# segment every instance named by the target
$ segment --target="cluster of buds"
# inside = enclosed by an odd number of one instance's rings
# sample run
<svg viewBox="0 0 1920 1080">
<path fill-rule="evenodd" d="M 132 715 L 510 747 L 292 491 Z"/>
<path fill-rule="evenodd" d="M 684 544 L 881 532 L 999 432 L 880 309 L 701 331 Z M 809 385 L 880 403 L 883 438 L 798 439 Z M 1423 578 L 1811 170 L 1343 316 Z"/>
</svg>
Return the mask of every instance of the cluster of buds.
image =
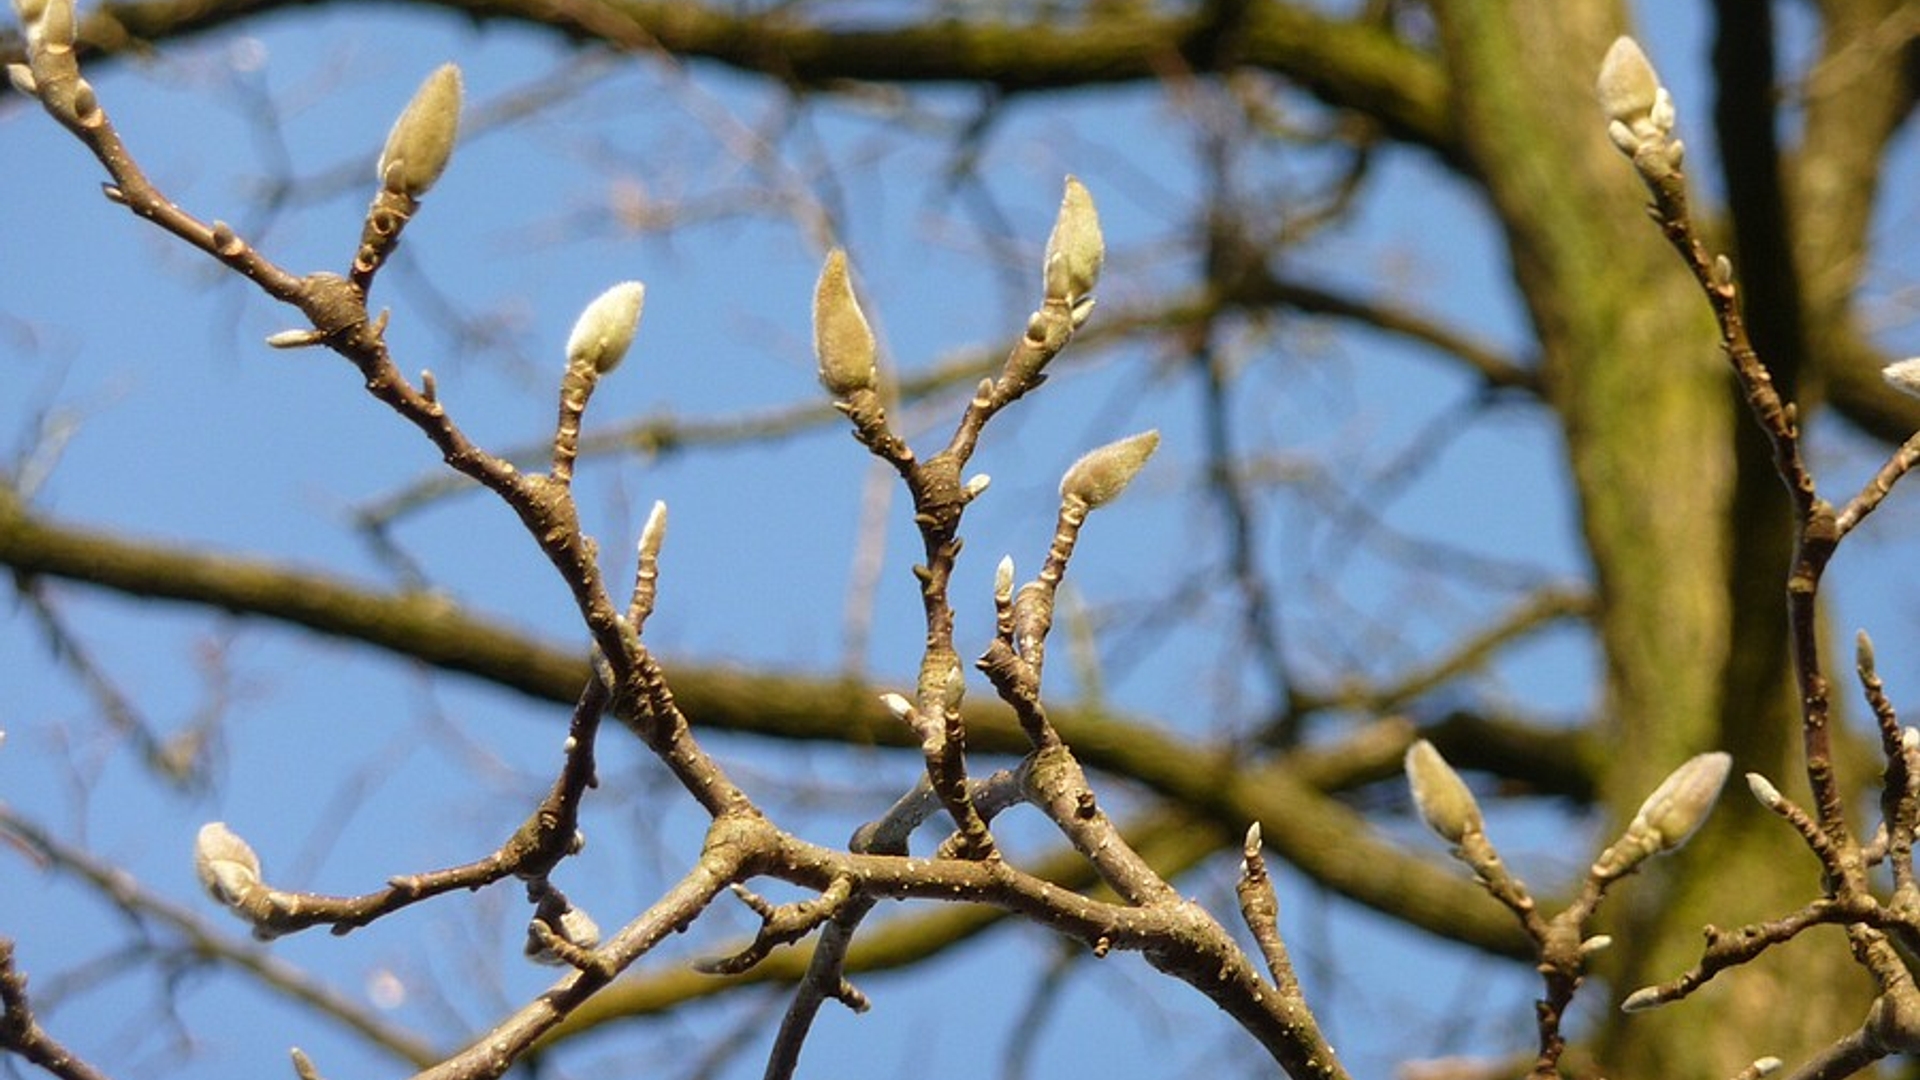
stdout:
<svg viewBox="0 0 1920 1080">
<path fill-rule="evenodd" d="M 1630 37 L 1622 36 L 1616 39 L 1604 58 L 1596 84 L 1597 97 L 1608 119 L 1608 134 L 1616 146 L 1631 159 L 1646 180 L 1658 183 L 1679 172 L 1684 156 L 1684 143 L 1671 135 L 1677 119 L 1673 100 L 1639 45 Z"/>
</svg>

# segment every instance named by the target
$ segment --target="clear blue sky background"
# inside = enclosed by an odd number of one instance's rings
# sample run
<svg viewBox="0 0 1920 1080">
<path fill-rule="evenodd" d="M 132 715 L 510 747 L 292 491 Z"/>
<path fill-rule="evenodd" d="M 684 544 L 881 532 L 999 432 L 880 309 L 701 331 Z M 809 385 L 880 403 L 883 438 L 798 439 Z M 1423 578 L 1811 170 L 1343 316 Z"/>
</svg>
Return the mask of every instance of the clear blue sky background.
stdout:
<svg viewBox="0 0 1920 1080">
<path fill-rule="evenodd" d="M 561 345 L 580 305 L 619 279 L 645 280 L 648 304 L 634 355 L 596 396 L 587 427 L 662 411 L 688 420 L 816 399 L 807 314 L 821 236 L 794 224 L 819 212 L 836 223 L 891 358 L 910 370 L 964 347 L 1004 348 L 1037 296 L 1039 252 L 1066 172 L 1095 192 L 1112 246 L 1102 303 L 1113 311 L 1165 284 L 1150 246 L 1194 211 L 1190 116 L 1141 91 L 1021 102 L 995 129 L 982 170 L 1016 241 L 1012 253 L 981 244 L 964 200 L 941 189 L 952 143 L 938 132 L 903 139 L 882 104 L 831 102 L 786 123 L 784 99 L 732 74 L 623 59 L 596 75 L 544 37 L 385 8 L 301 9 L 100 73 L 101 99 L 162 189 L 202 217 L 223 217 L 290 269 L 340 267 L 352 251 L 380 140 L 416 81 L 443 58 L 462 63 L 472 106 L 579 82 L 532 122 L 470 134 L 378 289 L 403 366 L 433 368 L 449 409 L 475 438 L 498 449 L 538 440 L 550 429 Z M 348 512 L 436 469 L 428 444 L 360 392 L 352 370 L 328 353 L 270 353 L 260 339 L 292 324 L 283 312 L 99 197 L 96 168 L 52 122 L 14 102 L 0 116 L 0 227 L 10 253 L 0 277 L 0 439 L 14 461 L 57 461 L 37 505 L 68 520 L 388 581 L 392 571 L 350 534 Z M 128 867 L 143 883 L 219 917 L 193 887 L 188 845 L 200 822 L 224 818 L 256 842 L 276 882 L 325 891 L 362 892 L 394 872 L 467 860 L 499 840 L 542 790 L 558 749 L 560 712 L 283 630 L 61 588 L 59 605 L 155 729 L 177 732 L 210 710 L 223 715 L 216 786 L 195 795 L 155 790 L 18 610 L 0 622 L 0 799 Z M 673 511 L 652 643 L 664 654 L 831 671 L 840 661 L 866 459 L 837 427 L 775 445 L 583 467 L 583 504 L 617 581 L 653 498 Z M 1093 518 L 1071 577 L 1081 599 L 1134 621 L 1173 591 L 1186 553 L 1218 542 L 1193 486 L 1200 461 L 1192 385 L 1140 357 L 1073 365 L 992 429 L 976 465 L 996 482 L 975 512 L 959 585 L 963 641 L 985 642 L 991 566 L 1006 551 L 1029 573 L 1046 545 L 1058 473 L 1085 448 L 1154 425 L 1169 441 L 1136 493 Z M 187 975 L 176 994 L 178 1029 L 154 1011 L 165 992 L 150 977 L 60 978 L 139 939 L 90 895 L 0 850 L 0 932 L 14 936 L 56 1031 L 124 1078 L 261 1076 L 297 1042 L 336 1080 L 397 1069 L 225 975 Z M 1517 1048 L 1530 1030 L 1527 980 L 1331 903 L 1291 876 L 1281 879 L 1285 928 L 1340 1048 L 1360 1075 L 1380 1076 L 1399 1058 Z M 1265 350 L 1236 419 L 1284 457 L 1386 478 L 1423 426 L 1472 392 L 1451 370 L 1386 341 L 1290 324 Z M 305 934 L 271 947 L 357 996 L 401 986 L 393 1018 L 451 1046 L 548 982 L 516 957 L 525 910 L 511 888 L 431 904 L 344 939 Z M 978 1054 L 1001 1055 L 1059 953 L 1020 928 L 938 964 L 916 981 L 867 979 L 877 1007 L 864 1018 L 829 1009 L 803 1071 L 813 1076 L 978 1076 Z M 1411 155 L 1390 155 L 1359 220 L 1300 255 L 1318 272 L 1411 298 L 1505 344 L 1522 341 L 1501 257 L 1468 194 Z M 1129 958 L 1076 958 L 1032 1057 L 1035 1076 L 1259 1075 L 1248 1045 L 1196 995 Z M 1442 542 L 1499 529 L 1504 557 L 1568 578 L 1582 570 L 1550 430 L 1519 409 L 1491 412 L 1386 504 L 1386 522 Z M 407 520 L 398 538 L 449 595 L 554 640 L 579 640 L 565 594 L 502 507 L 468 494 Z M 586 857 L 559 884 L 614 926 L 687 862 L 700 823 L 617 738 L 607 752 Z M 1416 655 L 1503 600 L 1430 593 L 1406 573 L 1342 551 L 1339 532 L 1297 517 L 1272 521 L 1266 553 L 1289 585 L 1338 599 Z M 1103 688 L 1120 707 L 1208 731 L 1248 695 L 1198 633 L 1127 639 L 1124 621 L 1103 654 Z M 676 1075 L 740 1016 L 698 1009 L 583 1044 L 568 1075 Z M 880 753 L 797 758 L 819 788 L 804 832 L 834 842 L 913 779 L 917 761 Z M 1591 704 L 1590 656 L 1565 634 L 1509 658 L 1492 691 L 1570 717 Z M 907 683 L 919 639 L 904 511 L 897 500 L 866 671 Z M 1920 630 L 1881 587 L 1914 514 L 1896 497 L 1836 582 L 1885 642 Z M 1657 5 L 1647 45 L 1678 94 L 1694 159 L 1705 161 L 1696 5 Z M 623 229 L 604 212 L 611 184 L 716 214 L 664 237 Z M 1371 639 L 1295 627 L 1303 669 L 1325 674 L 1367 652 Z M 1502 823 L 1534 851 L 1520 866 L 1548 880 L 1584 853 L 1552 848 L 1549 814 Z M 793 752 L 716 739 L 749 786 L 772 793 Z M 672 943 L 649 967 L 709 952 L 748 923 L 722 902 L 710 932 Z M 773 1023 L 765 1014 L 735 1033 L 748 1047 L 721 1075 L 757 1076 Z M 1231 867 L 1222 863 L 1186 886 L 1229 915 Z M 928 113 L 957 124 L 971 101 L 951 93 L 926 96 Z M 1834 438 L 1832 460 L 1862 474 L 1873 457 Z M 1887 673 L 1920 686 L 1907 650 L 1887 650 Z M 263 181 L 295 178 L 285 205 L 267 208 Z M 1052 689 L 1085 685 L 1057 652 Z M 462 338 L 454 323 L 492 328 L 490 343 Z"/>
</svg>

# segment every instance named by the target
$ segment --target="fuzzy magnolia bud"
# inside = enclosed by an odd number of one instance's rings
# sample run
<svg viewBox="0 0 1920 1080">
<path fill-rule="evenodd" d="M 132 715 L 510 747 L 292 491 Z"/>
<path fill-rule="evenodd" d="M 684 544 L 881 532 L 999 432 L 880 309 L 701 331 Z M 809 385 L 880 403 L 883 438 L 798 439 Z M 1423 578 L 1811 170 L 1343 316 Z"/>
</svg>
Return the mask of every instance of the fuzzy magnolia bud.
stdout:
<svg viewBox="0 0 1920 1080">
<path fill-rule="evenodd" d="M 203 826 L 197 834 L 194 851 L 194 859 L 196 874 L 203 886 L 214 899 L 230 907 L 239 905 L 246 895 L 261 884 L 261 866 L 256 854 L 246 842 L 221 822 L 212 822 Z"/>
<path fill-rule="evenodd" d="M 1903 360 L 1887 366 L 1882 371 L 1883 379 L 1895 389 L 1910 396 L 1920 397 L 1920 356 Z"/>
<path fill-rule="evenodd" d="M 1123 492 L 1158 447 L 1159 439 L 1158 430 L 1151 430 L 1096 448 L 1078 459 L 1063 476 L 1059 491 L 1063 498 L 1079 500 L 1090 509 L 1104 505 Z"/>
<path fill-rule="evenodd" d="M 1483 820 L 1476 800 L 1464 781 L 1429 741 L 1422 739 L 1412 744 L 1404 756 L 1404 766 L 1415 804 L 1423 819 L 1434 832 L 1451 843 L 1458 844 L 1470 833 L 1483 831 Z"/>
<path fill-rule="evenodd" d="M 1744 775 L 1750 791 L 1758 803 L 1769 810 L 1778 810 L 1784 805 L 1784 798 L 1777 788 L 1764 776 L 1757 772 L 1749 772 Z"/>
<path fill-rule="evenodd" d="M 1636 41 L 1623 35 L 1614 42 L 1602 62 L 1595 92 L 1608 119 L 1608 135 L 1621 152 L 1631 157 L 1644 178 L 1651 183 L 1664 183 L 1679 170 L 1684 159 L 1684 144 L 1671 136 L 1677 118 L 1674 102 Z"/>
<path fill-rule="evenodd" d="M 873 389 L 877 381 L 875 337 L 852 290 L 846 255 L 843 250 L 835 249 L 829 253 L 817 283 L 813 311 L 814 337 L 819 379 L 824 387 L 836 397 L 846 397 L 858 391 Z"/>
<path fill-rule="evenodd" d="M 392 128 L 377 164 L 377 177 L 386 190 L 417 199 L 428 191 L 444 171 L 457 138 L 462 99 L 462 79 L 457 65 L 445 64 L 427 77 Z"/>
<path fill-rule="evenodd" d="M 1622 35 L 1614 41 L 1603 59 L 1596 83 L 1596 95 L 1603 110 L 1609 119 L 1632 126 L 1640 121 L 1650 119 L 1662 88 L 1655 70 L 1639 45 L 1632 37 Z"/>
<path fill-rule="evenodd" d="M 590 303 L 577 319 L 567 342 L 567 357 L 570 368 L 591 368 L 596 375 L 604 375 L 619 365 L 631 345 L 643 307 L 644 287 L 641 283 L 630 281 L 613 286 Z"/>
<path fill-rule="evenodd" d="M 1635 1013 L 1649 1010 L 1664 1003 L 1658 987 L 1648 986 L 1634 991 L 1623 1000 L 1620 1006 L 1621 1011 L 1627 1013 Z"/>
<path fill-rule="evenodd" d="M 1104 241 L 1097 213 L 1090 193 L 1077 178 L 1069 176 L 1054 228 L 1047 243 L 1043 262 L 1046 299 L 1072 303 L 1092 292 L 1097 282 L 1104 260 Z"/>
<path fill-rule="evenodd" d="M 1731 767 L 1731 756 L 1721 751 L 1696 755 L 1671 773 L 1645 800 L 1623 834 L 1597 857 L 1590 871 L 1597 878 L 1610 881 L 1630 871 L 1648 857 L 1671 852 L 1684 845 L 1705 820 L 1717 800 Z M 1765 791 L 1756 789 L 1756 795 L 1764 798 Z"/>
<path fill-rule="evenodd" d="M 1731 756 L 1724 752 L 1698 754 L 1671 773 L 1641 806 L 1629 830 L 1645 830 L 1659 852 L 1670 852 L 1683 846 L 1704 822 L 1716 802 L 1730 770 Z"/>
<path fill-rule="evenodd" d="M 52 48 L 70 50 L 75 41 L 75 0 L 15 0 L 14 6 L 25 34 L 30 53 Z"/>
<path fill-rule="evenodd" d="M 668 518 L 667 505 L 664 501 L 656 500 L 641 531 L 638 543 L 638 550 L 642 557 L 657 558 L 663 543 Z"/>
</svg>

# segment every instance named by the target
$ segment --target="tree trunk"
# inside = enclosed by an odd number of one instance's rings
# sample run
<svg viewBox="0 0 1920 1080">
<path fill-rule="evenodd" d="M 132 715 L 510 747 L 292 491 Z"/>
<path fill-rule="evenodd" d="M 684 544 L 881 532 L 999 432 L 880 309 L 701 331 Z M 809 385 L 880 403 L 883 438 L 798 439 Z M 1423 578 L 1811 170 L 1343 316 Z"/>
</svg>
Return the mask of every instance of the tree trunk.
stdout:
<svg viewBox="0 0 1920 1080">
<path fill-rule="evenodd" d="M 1735 754 L 1735 772 L 1758 770 L 1780 782 L 1798 774 L 1796 718 L 1783 615 L 1790 519 L 1765 446 L 1739 411 L 1706 303 L 1642 208 L 1647 200 L 1628 161 L 1610 144 L 1591 87 L 1600 59 L 1627 23 L 1623 5 L 1456 0 L 1438 5 L 1454 78 L 1456 123 L 1504 225 L 1518 281 L 1539 337 L 1551 404 L 1560 419 L 1600 600 L 1597 628 L 1605 651 L 1603 798 L 1613 829 L 1623 824 L 1666 773 L 1695 752 L 1723 748 Z M 1729 1076 L 1763 1053 L 1794 1061 L 1859 1021 L 1869 989 L 1841 947 L 1791 949 L 1792 971 L 1766 963 L 1734 973 L 1687 1002 L 1610 1022 L 1596 1047 L 1602 1070 L 1621 1077 Z M 1669 979 L 1697 960 L 1704 924 L 1734 925 L 1796 908 L 1818 889 L 1817 870 L 1795 835 L 1735 791 L 1707 830 L 1674 859 L 1688 860 L 1684 881 L 1655 865 L 1619 887 L 1606 912 L 1623 961 L 1606 971 L 1612 1001 L 1641 984 Z M 1681 116 L 1681 130 L 1699 139 L 1707 117 Z M 1792 993 L 1787 978 L 1820 994 Z"/>
</svg>

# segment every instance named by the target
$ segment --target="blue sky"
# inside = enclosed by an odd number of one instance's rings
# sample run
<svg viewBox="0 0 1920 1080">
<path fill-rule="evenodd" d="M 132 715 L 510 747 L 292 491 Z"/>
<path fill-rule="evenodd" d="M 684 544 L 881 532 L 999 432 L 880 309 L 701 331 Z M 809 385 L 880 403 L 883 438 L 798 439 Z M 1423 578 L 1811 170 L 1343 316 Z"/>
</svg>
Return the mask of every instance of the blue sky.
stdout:
<svg viewBox="0 0 1920 1080">
<path fill-rule="evenodd" d="M 1019 103 L 995 128 L 982 170 L 1010 235 L 986 245 L 964 199 L 940 184 L 969 98 L 932 94 L 910 118 L 885 101 L 835 102 L 793 118 L 784 99 L 734 75 L 621 61 L 600 72 L 533 35 L 376 7 L 301 9 L 98 75 L 101 98 L 148 171 L 174 199 L 204 217 L 223 217 L 289 268 L 339 267 L 351 252 L 381 138 L 416 81 L 445 57 L 462 63 L 472 105 L 574 85 L 530 124 L 469 135 L 378 289 L 403 366 L 433 368 L 449 410 L 485 445 L 518 446 L 549 431 L 562 342 L 579 308 L 610 283 L 638 277 L 649 292 L 635 353 L 597 394 L 586 427 L 662 412 L 689 420 L 816 400 L 807 315 L 826 220 L 847 247 L 892 362 L 913 371 L 962 348 L 1004 348 L 1038 295 L 1038 258 L 1066 172 L 1094 191 L 1110 241 L 1103 314 L 1166 287 L 1158 242 L 1195 210 L 1185 114 L 1142 92 Z M 350 511 L 435 471 L 426 442 L 359 392 L 353 371 L 328 353 L 272 353 L 259 343 L 288 317 L 105 201 L 78 146 L 41 115 L 0 109 L 0 230 L 17 256 L 0 280 L 0 446 L 53 465 L 36 505 L 67 520 L 391 582 L 392 570 L 350 532 Z M 206 713 L 224 716 L 216 786 L 191 795 L 155 789 L 70 677 L 57 673 L 24 609 L 0 621 L 0 669 L 16 692 L 0 709 L 0 800 L 124 864 L 149 888 L 195 899 L 187 848 L 198 823 L 220 817 L 257 842 L 271 875 L 295 887 L 359 892 L 393 872 L 470 859 L 519 821 L 556 757 L 559 711 L 276 628 L 60 588 L 58 606 L 157 730 L 180 731 Z M 1218 536 L 1193 486 L 1198 457 L 1194 389 L 1148 351 L 1062 365 L 1048 387 L 995 425 L 975 465 L 995 482 L 973 514 L 958 590 L 963 641 L 984 642 L 992 564 L 1005 551 L 1029 572 L 1045 549 L 1058 473 L 1087 447 L 1154 425 L 1169 441 L 1134 493 L 1092 519 L 1070 578 L 1087 609 L 1123 618 L 1100 656 L 1098 683 L 1118 706 L 1213 731 L 1258 692 L 1209 649 L 1224 613 L 1198 611 L 1199 630 L 1143 637 L 1136 626 Z M 871 466 L 836 427 L 772 445 L 582 466 L 582 506 L 618 581 L 651 501 L 672 507 L 653 646 L 672 656 L 832 671 L 847 653 L 846 604 Z M 1291 626 L 1304 670 L 1327 673 L 1372 653 L 1411 659 L 1510 600 L 1423 581 L 1329 528 L 1312 465 L 1384 485 L 1432 418 L 1465 408 L 1472 388 L 1442 364 L 1386 340 L 1290 322 L 1254 343 L 1234 420 L 1298 480 L 1263 549 L 1283 584 L 1337 612 Z M 297 1042 L 333 1077 L 392 1074 L 395 1066 L 219 974 L 190 975 L 174 999 L 200 1043 L 188 1055 L 150 1010 L 164 991 L 145 977 L 77 984 L 56 976 L 138 939 L 87 893 L 0 851 L 0 932 L 14 935 L 55 1028 L 121 1076 L 258 1076 Z M 1283 924 L 1339 1046 L 1362 1076 L 1401 1058 L 1511 1048 L 1529 1025 L 1525 980 L 1329 902 L 1291 875 L 1282 879 Z M 485 1024 L 549 977 L 516 961 L 523 908 L 510 890 L 448 899 L 343 939 L 311 934 L 272 948 L 443 1041 Z M 1021 928 L 936 965 L 917 984 L 874 978 L 874 1014 L 827 1012 L 805 1074 L 971 1076 L 982 1039 L 999 1056 L 1057 952 Z M 1412 155 L 1389 155 L 1361 217 L 1298 256 L 1452 316 L 1495 343 L 1523 340 L 1499 253 L 1471 196 Z M 1491 411 L 1384 505 L 1383 526 L 1443 543 L 1498 529 L 1502 555 L 1554 579 L 1582 569 L 1551 430 L 1522 409 Z M 1124 1078 L 1259 1071 L 1246 1044 L 1196 995 L 1128 958 L 1073 962 L 1033 1055 L 1034 1070 Z M 449 596 L 557 641 L 580 640 L 563 591 L 501 506 L 464 494 L 407 519 L 396 536 Z M 560 883 L 606 924 L 630 914 L 691 851 L 698 822 L 629 746 L 609 747 L 586 856 Z M 776 792 L 792 753 L 719 738 L 716 748 L 778 807 L 815 814 L 801 832 L 833 841 L 911 780 L 918 763 L 896 754 L 802 754 L 798 767 L 820 787 L 809 807 Z M 756 1076 L 770 1025 L 702 1009 L 587 1044 L 567 1063 L 587 1077 L 609 1062 L 681 1068 L 718 1039 L 750 1045 L 721 1075 Z M 896 494 L 864 671 L 906 683 L 919 640 L 905 514 Z M 1485 691 L 1570 717 L 1592 704 L 1591 656 L 1570 634 L 1509 658 Z M 1911 515 L 1897 498 L 1862 538 L 1863 569 L 1841 575 L 1880 635 L 1911 635 L 1915 617 L 1865 606 Z M 1646 38 L 1697 131 L 1697 27 L 1668 14 Z M 665 235 L 624 228 L 605 208 L 680 204 L 715 216 Z M 712 950 L 747 923 L 722 903 L 713 926 L 648 962 L 663 966 Z M 1185 886 L 1229 914 L 1231 866 L 1219 864 Z M 1432 1012 L 1462 999 L 1486 1003 L 1484 1027 L 1448 1030 Z M 1550 816 L 1522 814 L 1502 824 L 1529 845 L 1550 834 Z M 1049 684 L 1063 696 L 1085 683 L 1060 651 Z M 267 208 L 262 181 L 298 179 L 284 206 Z M 1570 858 L 1545 851 L 1520 860 L 1547 879 Z M 1873 458 L 1835 439 L 1834 460 L 1863 472 Z M 917 430 L 944 434 L 951 410 Z"/>
</svg>

